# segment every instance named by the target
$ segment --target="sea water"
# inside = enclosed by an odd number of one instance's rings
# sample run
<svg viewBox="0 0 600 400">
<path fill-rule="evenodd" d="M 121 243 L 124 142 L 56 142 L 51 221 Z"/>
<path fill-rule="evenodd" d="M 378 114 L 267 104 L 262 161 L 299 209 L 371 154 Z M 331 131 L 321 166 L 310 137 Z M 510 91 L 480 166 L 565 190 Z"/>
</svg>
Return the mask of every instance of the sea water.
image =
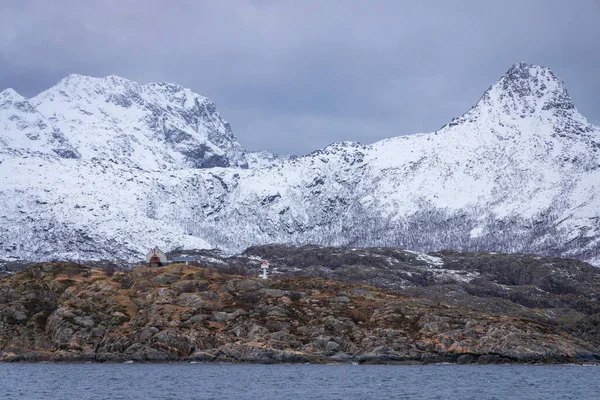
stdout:
<svg viewBox="0 0 600 400">
<path fill-rule="evenodd" d="M 422 399 L 600 399 L 600 366 L 562 365 L 241 365 L 219 364 L 84 364 L 26 363 L 12 364 L 0 363 L 0 399 L 235 399 Z"/>
</svg>

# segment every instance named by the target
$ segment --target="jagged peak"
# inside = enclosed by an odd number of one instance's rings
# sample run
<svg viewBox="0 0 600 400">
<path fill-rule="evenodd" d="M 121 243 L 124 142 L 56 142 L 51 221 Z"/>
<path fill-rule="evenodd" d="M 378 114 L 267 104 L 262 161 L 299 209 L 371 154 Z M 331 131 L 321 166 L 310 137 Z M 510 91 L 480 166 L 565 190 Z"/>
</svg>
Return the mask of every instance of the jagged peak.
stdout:
<svg viewBox="0 0 600 400">
<path fill-rule="evenodd" d="M 529 63 L 525 62 L 519 62 L 512 65 L 509 69 L 504 75 L 525 74 L 531 73 L 531 71 L 547 73 L 553 73 L 548 67 Z"/>
<path fill-rule="evenodd" d="M 118 75 L 112 74 L 102 77 L 96 77 L 74 73 L 72 73 L 61 79 L 54 87 L 69 86 L 74 87 L 84 85 L 88 86 L 93 85 L 99 85 L 119 87 L 129 87 L 134 86 L 142 88 L 148 88 L 156 90 L 165 90 L 172 93 L 179 92 L 187 92 L 198 95 L 189 89 L 177 84 L 168 82 L 151 82 L 143 85 L 135 81 Z"/>
<path fill-rule="evenodd" d="M 0 92 L 0 100 L 2 103 L 11 102 L 19 102 L 27 100 L 24 96 L 21 95 L 13 89 L 12 88 L 8 88 Z"/>
<path fill-rule="evenodd" d="M 568 93 L 564 83 L 547 67 L 521 62 L 514 65 L 493 85 L 486 91 L 476 106 L 490 105 L 509 114 L 516 114 L 525 115 L 543 111 L 571 110 L 575 108 L 574 104 Z"/>
<path fill-rule="evenodd" d="M 21 95 L 11 88 L 8 88 L 0 92 L 0 109 L 4 110 L 9 109 L 11 110 L 18 109 L 23 112 L 34 112 L 35 108 L 31 105 L 27 98 Z"/>
<path fill-rule="evenodd" d="M 588 129 L 586 119 L 578 113 L 572 100 L 562 80 L 547 67 L 523 62 L 519 62 L 513 65 L 500 77 L 498 81 L 488 88 L 477 103 L 473 105 L 469 111 L 459 117 L 453 118 L 449 124 L 444 125 L 441 129 L 453 127 L 468 121 L 473 122 L 482 118 L 505 119 L 524 118 L 531 116 L 550 118 L 558 117 L 564 121 L 568 120 L 577 121 L 579 131 Z"/>
<path fill-rule="evenodd" d="M 190 89 L 185 88 L 181 85 L 169 82 L 152 82 L 145 85 L 143 86 L 150 87 L 165 88 L 171 91 L 175 92 L 186 91 L 190 91 Z"/>
<path fill-rule="evenodd" d="M 347 140 L 349 141 L 345 141 L 335 142 L 330 144 L 321 149 L 316 150 L 308 154 L 309 155 L 327 153 L 334 153 L 339 152 L 361 150 L 365 147 L 360 143 L 356 141 L 351 141 Z"/>
<path fill-rule="evenodd" d="M 243 150 L 233 134 L 230 126 L 219 114 L 214 104 L 208 99 L 182 86 L 170 83 L 151 83 L 143 85 L 129 79 L 114 75 L 95 77 L 70 73 L 53 86 L 19 106 L 23 109 L 28 105 L 43 117 L 48 119 L 47 126 L 58 122 L 57 127 L 73 145 L 84 159 L 94 157 L 118 159 L 127 154 L 126 163 L 137 163 L 145 168 L 185 167 L 238 166 L 245 167 L 246 163 Z M 58 126 L 67 119 L 74 121 L 73 125 Z M 111 140 L 118 141 L 124 146 L 113 146 Z"/>
<path fill-rule="evenodd" d="M 74 89 L 79 88 L 86 88 L 102 86 L 107 88 L 126 87 L 131 87 L 140 86 L 137 82 L 115 75 L 108 75 L 104 77 L 96 77 L 74 73 L 72 73 L 62 79 L 51 89 L 56 88 L 63 90 L 66 88 Z"/>
<path fill-rule="evenodd" d="M 116 75 L 108 75 L 104 77 L 95 77 L 73 73 L 63 78 L 54 86 L 39 94 L 34 98 L 36 102 L 49 97 L 75 98 L 103 95 L 108 95 L 110 98 L 115 96 L 119 97 L 132 95 L 136 97 L 136 101 L 140 99 L 140 94 L 145 98 L 144 93 L 153 96 L 157 95 L 166 99 L 178 101 L 186 107 L 193 107 L 195 103 L 204 104 L 213 103 L 208 98 L 196 93 L 189 89 L 173 83 L 163 82 L 148 83 L 143 85 L 135 81 Z"/>
<path fill-rule="evenodd" d="M 319 158 L 324 157 L 328 158 L 335 157 L 341 157 L 349 162 L 355 158 L 362 159 L 363 153 L 366 147 L 355 141 L 341 141 L 332 143 L 325 147 L 314 151 L 299 158 L 312 158 L 316 157 Z"/>
</svg>

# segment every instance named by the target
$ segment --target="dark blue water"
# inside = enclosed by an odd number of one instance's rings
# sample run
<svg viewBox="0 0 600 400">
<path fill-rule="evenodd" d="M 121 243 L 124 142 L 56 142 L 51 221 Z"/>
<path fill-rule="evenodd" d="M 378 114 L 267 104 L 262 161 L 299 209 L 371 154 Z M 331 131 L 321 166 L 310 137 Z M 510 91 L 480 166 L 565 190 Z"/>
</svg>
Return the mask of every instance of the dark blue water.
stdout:
<svg viewBox="0 0 600 400">
<path fill-rule="evenodd" d="M 347 365 L 243 365 L 187 364 L 0 364 L 0 399 L 7 399 L 259 399 L 513 399 L 600 399 L 600 366 L 520 366 L 500 365 L 490 366 L 460 365 L 393 366 L 373 365 L 369 366 Z"/>
</svg>

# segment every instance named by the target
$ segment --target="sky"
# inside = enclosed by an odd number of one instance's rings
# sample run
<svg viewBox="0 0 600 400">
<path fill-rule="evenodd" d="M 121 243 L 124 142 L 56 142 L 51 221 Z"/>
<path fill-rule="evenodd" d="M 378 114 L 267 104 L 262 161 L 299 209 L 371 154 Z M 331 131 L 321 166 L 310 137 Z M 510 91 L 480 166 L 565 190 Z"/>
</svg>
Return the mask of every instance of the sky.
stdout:
<svg viewBox="0 0 600 400">
<path fill-rule="evenodd" d="M 139 82 L 174 82 L 212 99 L 242 145 L 249 150 L 269 150 L 282 154 L 305 154 L 334 142 L 351 140 L 366 144 L 390 137 L 435 130 L 468 110 L 513 63 L 522 62 L 548 66 L 564 81 L 579 111 L 591 122 L 600 126 L 600 0 L 505 0 L 501 1 L 457 0 L 422 1 L 350 0 L 117 0 L 1 0 L 0 5 L 0 91 L 10 87 L 28 98 L 50 87 L 70 72 L 93 76 L 119 75 Z"/>
</svg>

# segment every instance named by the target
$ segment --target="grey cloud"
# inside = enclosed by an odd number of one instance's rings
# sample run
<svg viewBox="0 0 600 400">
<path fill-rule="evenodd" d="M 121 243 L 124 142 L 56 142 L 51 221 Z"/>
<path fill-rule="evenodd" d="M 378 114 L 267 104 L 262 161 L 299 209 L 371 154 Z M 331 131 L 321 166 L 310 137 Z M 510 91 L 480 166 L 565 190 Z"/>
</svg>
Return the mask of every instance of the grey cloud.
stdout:
<svg viewBox="0 0 600 400">
<path fill-rule="evenodd" d="M 355 140 L 368 143 L 387 137 L 437 129 L 453 117 L 467 110 L 491 84 L 514 62 L 525 61 L 549 66 L 565 81 L 578 107 L 593 123 L 600 123 L 600 75 L 596 72 L 600 61 L 599 29 L 600 4 L 595 0 L 571 2 L 534 0 L 493 2 L 467 1 L 456 2 L 440 1 L 254 1 L 232 0 L 220 2 L 196 1 L 83 1 L 67 0 L 52 2 L 41 1 L 1 2 L 0 7 L 0 90 L 10 86 L 28 97 L 49 87 L 66 74 L 73 72 L 98 76 L 117 74 L 142 82 L 163 81 L 176 82 L 213 99 L 243 145 L 251 149 L 267 149 L 284 153 L 306 153 L 337 140 Z"/>
</svg>

